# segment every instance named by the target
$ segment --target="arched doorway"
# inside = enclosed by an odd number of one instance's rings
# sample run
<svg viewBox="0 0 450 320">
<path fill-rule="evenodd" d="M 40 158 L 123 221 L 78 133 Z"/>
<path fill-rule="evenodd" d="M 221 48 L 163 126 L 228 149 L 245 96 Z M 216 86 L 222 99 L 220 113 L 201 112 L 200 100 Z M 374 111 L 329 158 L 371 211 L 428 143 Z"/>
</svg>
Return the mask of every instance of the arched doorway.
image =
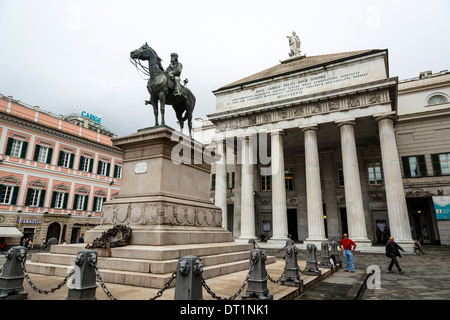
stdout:
<svg viewBox="0 0 450 320">
<path fill-rule="evenodd" d="M 60 233 L 61 231 L 61 227 L 59 223 L 58 222 L 54 222 L 50 224 L 48 228 L 46 238 L 46 243 L 49 239 L 54 238 L 56 238 L 58 241 L 59 242 Z"/>
</svg>

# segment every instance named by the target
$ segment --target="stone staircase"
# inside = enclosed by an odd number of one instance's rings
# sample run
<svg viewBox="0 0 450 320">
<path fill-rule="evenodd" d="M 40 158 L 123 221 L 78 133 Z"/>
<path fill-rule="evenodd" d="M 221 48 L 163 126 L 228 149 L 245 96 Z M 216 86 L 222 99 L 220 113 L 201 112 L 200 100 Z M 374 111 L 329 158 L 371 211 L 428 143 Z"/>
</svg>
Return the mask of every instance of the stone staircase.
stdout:
<svg viewBox="0 0 450 320">
<path fill-rule="evenodd" d="M 112 283 L 161 289 L 171 277 L 177 266 L 179 258 L 189 255 L 194 255 L 202 259 L 203 269 L 203 278 L 207 279 L 239 271 L 249 269 L 249 251 L 253 249 L 253 244 L 233 242 L 223 242 L 225 243 L 154 246 L 142 245 L 129 245 L 124 247 L 103 249 L 95 249 L 98 253 L 98 260 L 97 264 L 103 279 L 106 283 Z M 79 251 L 85 250 L 85 244 L 68 244 L 64 245 L 52 245 L 50 253 L 37 253 L 32 255 L 31 261 L 27 261 L 26 265 L 28 272 L 56 276 L 66 277 L 75 265 L 75 257 Z M 266 264 L 275 263 L 276 259 L 274 256 L 269 256 Z"/>
</svg>

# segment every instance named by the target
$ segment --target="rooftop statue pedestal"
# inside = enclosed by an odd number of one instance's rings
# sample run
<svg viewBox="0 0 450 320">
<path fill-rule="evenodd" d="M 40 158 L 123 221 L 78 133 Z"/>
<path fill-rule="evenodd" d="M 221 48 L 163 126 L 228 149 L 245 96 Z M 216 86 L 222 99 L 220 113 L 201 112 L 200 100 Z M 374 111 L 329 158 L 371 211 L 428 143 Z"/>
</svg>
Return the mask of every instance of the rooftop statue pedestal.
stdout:
<svg viewBox="0 0 450 320">
<path fill-rule="evenodd" d="M 233 240 L 230 232 L 222 227 L 222 216 L 221 209 L 212 204 L 210 198 L 210 163 L 215 159 L 205 158 L 204 149 L 200 143 L 181 134 L 166 126 L 158 126 L 140 130 L 134 134 L 113 139 L 113 144 L 123 150 L 123 169 L 122 183 L 119 195 L 114 199 L 103 204 L 101 224 L 93 229 L 86 232 L 85 238 L 88 243 L 101 236 L 103 232 L 115 225 L 126 225 L 132 229 L 131 244 L 156 246 L 167 245 L 227 242 Z"/>
</svg>

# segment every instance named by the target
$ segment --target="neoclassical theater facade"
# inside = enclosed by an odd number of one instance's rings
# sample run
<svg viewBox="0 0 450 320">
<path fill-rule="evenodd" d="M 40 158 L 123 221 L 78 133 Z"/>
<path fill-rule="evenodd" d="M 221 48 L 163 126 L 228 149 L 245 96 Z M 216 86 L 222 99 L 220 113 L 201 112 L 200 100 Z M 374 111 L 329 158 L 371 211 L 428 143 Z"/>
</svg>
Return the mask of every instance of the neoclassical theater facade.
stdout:
<svg viewBox="0 0 450 320">
<path fill-rule="evenodd" d="M 413 242 L 394 125 L 397 119 L 398 79 L 389 75 L 388 50 L 366 50 L 309 57 L 296 55 L 272 67 L 222 87 L 213 92 L 216 97 L 216 111 L 195 129 L 195 138 L 214 145 L 216 153 L 223 156 L 214 165 L 211 180 L 212 199 L 223 211 L 223 226 L 232 232 L 236 240 L 267 239 L 269 243 L 284 242 L 289 233 L 298 242 L 318 244 L 323 241 L 340 239 L 344 232 L 361 247 L 369 247 L 376 243 L 384 243 L 383 232 L 385 228 L 400 243 L 409 244 Z"/>
</svg>

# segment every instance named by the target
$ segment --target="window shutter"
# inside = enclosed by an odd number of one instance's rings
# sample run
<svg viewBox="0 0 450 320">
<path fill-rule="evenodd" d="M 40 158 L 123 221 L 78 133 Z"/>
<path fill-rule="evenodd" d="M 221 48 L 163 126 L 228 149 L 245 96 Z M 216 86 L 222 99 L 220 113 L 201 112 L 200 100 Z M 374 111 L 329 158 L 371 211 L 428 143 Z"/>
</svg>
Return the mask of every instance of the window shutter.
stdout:
<svg viewBox="0 0 450 320">
<path fill-rule="evenodd" d="M 16 186 L 14 188 L 13 186 L 13 191 L 11 200 L 10 204 L 13 205 L 15 205 L 17 202 L 17 200 L 19 188 L 20 187 Z"/>
<path fill-rule="evenodd" d="M 64 153 L 63 151 L 60 151 L 59 156 L 58 162 L 58 166 L 62 166 L 63 159 Z"/>
<path fill-rule="evenodd" d="M 55 190 L 52 194 L 52 198 L 50 207 L 53 208 L 55 208 L 55 205 L 57 193 Z"/>
<path fill-rule="evenodd" d="M 439 156 L 439 154 L 431 154 L 432 165 L 433 169 L 434 176 L 440 176 L 442 175 L 442 171 Z"/>
<path fill-rule="evenodd" d="M 106 176 L 109 177 L 110 172 L 110 168 L 111 164 L 109 163 L 107 163 L 106 166 L 107 166 L 106 169 Z"/>
<path fill-rule="evenodd" d="M 422 176 L 426 176 L 428 175 L 427 170 L 426 164 L 425 157 L 424 155 L 419 155 L 421 156 L 417 156 L 418 159 L 419 173 L 420 171 L 419 175 Z"/>
<path fill-rule="evenodd" d="M 14 141 L 14 139 L 10 137 L 11 138 L 8 138 L 7 144 L 5 152 L 6 153 L 4 154 L 9 156 L 11 153 L 12 145 Z"/>
<path fill-rule="evenodd" d="M 79 195 L 77 194 L 74 195 L 74 200 L 72 209 L 75 210 L 77 209 L 77 204 Z"/>
<path fill-rule="evenodd" d="M 88 200 L 89 200 L 88 196 L 85 196 L 83 210 L 86 211 L 87 211 Z"/>
<path fill-rule="evenodd" d="M 114 178 L 117 178 L 118 165 L 115 165 L 114 168 Z"/>
<path fill-rule="evenodd" d="M 51 164 L 53 149 L 51 148 L 49 148 L 47 153 L 47 157 L 46 162 L 47 164 Z"/>
<path fill-rule="evenodd" d="M 84 156 L 80 156 L 79 163 L 79 165 L 78 170 L 80 170 L 80 172 L 83 168 L 84 158 L 85 158 Z"/>
<path fill-rule="evenodd" d="M 97 206 L 97 202 L 99 198 L 98 197 L 94 197 L 93 205 L 92 210 L 92 212 L 95 212 Z"/>
<path fill-rule="evenodd" d="M 39 202 L 39 205 L 37 206 L 42 207 L 44 206 L 44 202 L 45 198 L 46 190 L 41 190 Z"/>
<path fill-rule="evenodd" d="M 69 168 L 72 169 L 73 169 L 74 160 L 75 156 L 75 154 L 70 154 Z"/>
<path fill-rule="evenodd" d="M 22 146 L 20 158 L 24 159 L 26 158 L 26 154 L 28 145 L 28 142 L 24 141 L 22 142 Z"/>
<path fill-rule="evenodd" d="M 91 173 L 92 173 L 93 164 L 93 160 L 92 157 L 89 161 L 89 165 L 88 172 Z"/>
<path fill-rule="evenodd" d="M 409 157 L 402 157 L 402 161 L 404 174 L 404 177 L 407 178 L 411 177 L 411 171 L 409 161 Z"/>
<path fill-rule="evenodd" d="M 68 195 L 68 193 L 63 193 L 63 198 L 64 196 L 63 201 L 63 209 L 67 209 Z"/>
<path fill-rule="evenodd" d="M 33 191 L 33 189 L 32 188 L 28 188 L 26 197 L 25 206 L 29 206 L 31 202 L 31 198 Z"/>
<path fill-rule="evenodd" d="M 40 145 L 36 145 L 35 149 L 34 158 L 33 156 L 33 161 L 38 161 L 39 153 L 41 147 Z"/>
<path fill-rule="evenodd" d="M 102 161 L 98 161 L 97 174 L 100 174 L 101 173 Z"/>
</svg>

